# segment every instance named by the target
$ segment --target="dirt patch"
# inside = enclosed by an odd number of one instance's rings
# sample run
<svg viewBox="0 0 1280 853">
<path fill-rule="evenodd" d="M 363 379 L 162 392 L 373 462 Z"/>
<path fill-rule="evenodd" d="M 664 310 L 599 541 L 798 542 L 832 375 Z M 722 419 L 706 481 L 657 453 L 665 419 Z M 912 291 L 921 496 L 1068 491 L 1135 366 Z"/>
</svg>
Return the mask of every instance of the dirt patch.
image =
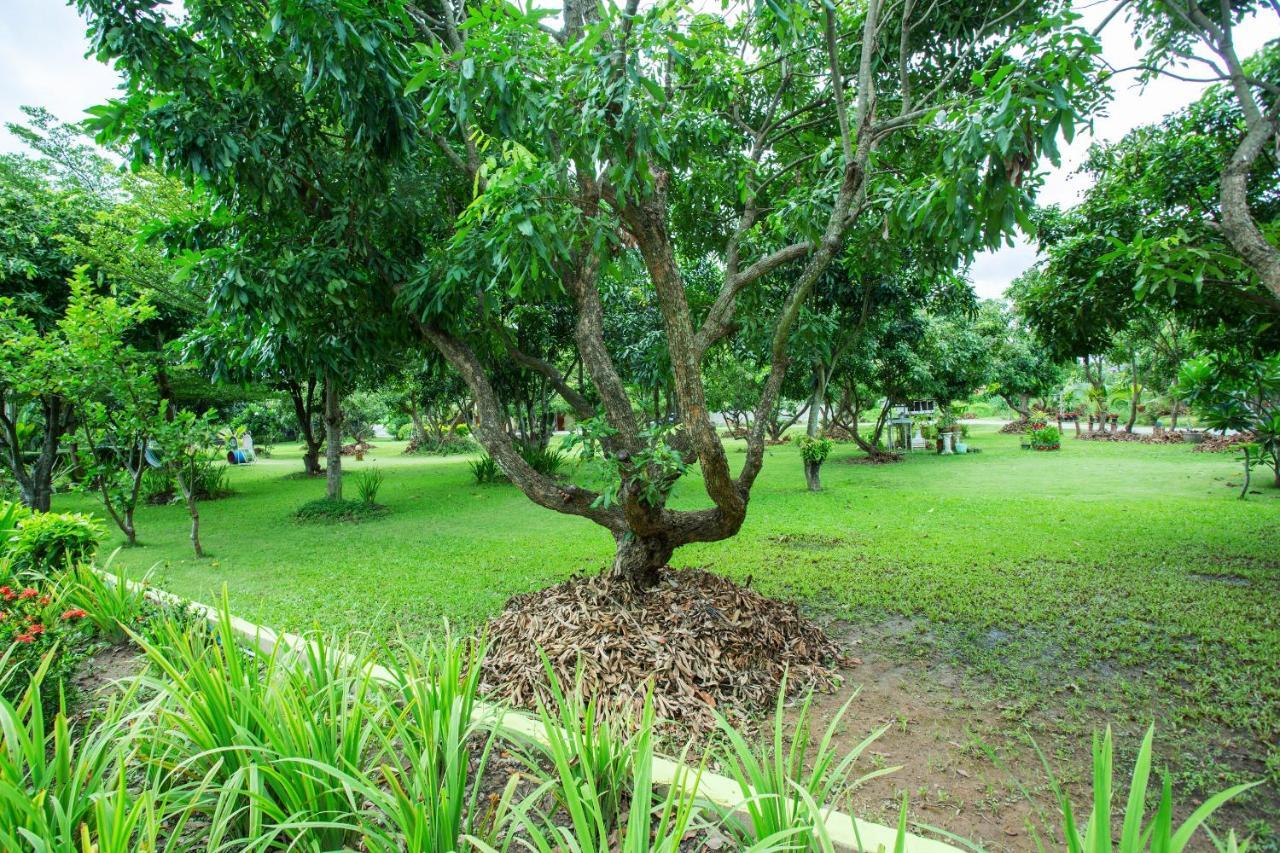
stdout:
<svg viewBox="0 0 1280 853">
<path fill-rule="evenodd" d="M 112 693 L 120 689 L 121 682 L 141 673 L 146 668 L 146 660 L 138 648 L 128 643 L 123 643 L 105 647 L 84 660 L 72 680 L 75 691 L 75 712 L 77 716 L 83 716 L 106 704 Z"/>
<path fill-rule="evenodd" d="M 872 455 L 868 454 L 860 456 L 848 457 L 844 461 L 849 464 L 877 465 L 894 463 L 903 461 L 903 455 L 898 453 L 888 452 L 883 452 Z"/>
<path fill-rule="evenodd" d="M 639 594 L 603 576 L 577 577 L 550 588 L 515 597 L 483 630 L 489 639 L 482 688 L 488 695 L 528 708 L 549 697 L 540 648 L 563 686 L 572 685 L 579 671 L 585 694 L 595 697 L 606 711 L 633 718 L 643 706 L 647 684 L 652 684 L 656 716 L 692 730 L 707 731 L 714 727 L 713 709 L 734 718 L 771 707 L 787 671 L 788 685 L 797 691 L 812 687 L 829 691 L 837 686 L 835 667 L 842 649 L 793 604 L 770 599 L 720 576 L 697 570 L 667 571 L 657 588 Z"/>
<path fill-rule="evenodd" d="M 1093 431 L 1078 434 L 1074 437 L 1078 440 L 1124 443 L 1162 444 L 1178 444 L 1186 442 L 1185 436 L 1180 432 L 1166 432 L 1146 434 L 1123 432 Z"/>
</svg>

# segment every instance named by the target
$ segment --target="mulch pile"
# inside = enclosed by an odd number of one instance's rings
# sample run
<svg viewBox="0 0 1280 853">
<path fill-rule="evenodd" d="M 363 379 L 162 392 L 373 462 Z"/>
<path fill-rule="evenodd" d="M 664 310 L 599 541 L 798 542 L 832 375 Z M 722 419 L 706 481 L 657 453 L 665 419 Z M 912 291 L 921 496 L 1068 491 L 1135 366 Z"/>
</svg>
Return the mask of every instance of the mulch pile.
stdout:
<svg viewBox="0 0 1280 853">
<path fill-rule="evenodd" d="M 1004 434 L 1019 434 L 1027 431 L 1029 422 L 1024 419 L 1009 422 L 1000 428 L 998 432 Z"/>
<path fill-rule="evenodd" d="M 1193 452 L 1228 452 L 1236 450 L 1239 446 L 1256 440 L 1256 436 L 1252 433 L 1242 433 L 1225 436 L 1217 436 L 1207 437 L 1193 448 Z"/>
<path fill-rule="evenodd" d="M 603 711 L 625 719 L 636 719 L 643 707 L 647 685 L 652 682 L 656 715 L 684 727 L 705 731 L 715 727 L 713 709 L 731 718 L 772 707 L 786 671 L 789 691 L 834 690 L 839 684 L 835 666 L 844 662 L 841 648 L 793 604 L 770 599 L 717 575 L 697 570 L 667 571 L 657 588 L 640 593 L 605 576 L 575 577 L 553 587 L 511 598 L 503 612 L 485 625 L 488 645 L 481 688 L 486 694 L 529 709 L 551 698 L 538 648 L 544 651 L 559 682 L 567 691 L 573 683 L 580 660 L 584 695 L 595 697 Z"/>
<path fill-rule="evenodd" d="M 354 444 L 343 445 L 341 449 L 341 455 L 346 456 L 352 456 L 361 453 L 366 453 L 376 448 L 375 446 L 367 442 L 352 443 Z"/>
<path fill-rule="evenodd" d="M 1185 436 L 1179 432 L 1166 432 L 1159 434 L 1143 434 L 1123 432 L 1096 432 L 1083 432 L 1075 437 L 1079 440 L 1106 441 L 1111 442 L 1132 442 L 1148 444 L 1176 444 L 1185 442 Z"/>
</svg>

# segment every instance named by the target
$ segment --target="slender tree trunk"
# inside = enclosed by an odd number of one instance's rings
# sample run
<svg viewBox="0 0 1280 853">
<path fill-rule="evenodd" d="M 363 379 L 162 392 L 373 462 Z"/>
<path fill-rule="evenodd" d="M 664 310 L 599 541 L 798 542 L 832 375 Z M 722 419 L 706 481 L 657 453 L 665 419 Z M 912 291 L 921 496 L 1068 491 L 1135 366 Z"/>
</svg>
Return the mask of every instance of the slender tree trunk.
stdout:
<svg viewBox="0 0 1280 853">
<path fill-rule="evenodd" d="M 299 434 L 304 444 L 303 464 L 305 473 L 309 476 L 318 476 L 321 472 L 319 461 L 321 449 L 321 442 L 314 427 L 315 389 L 316 383 L 315 378 L 310 378 L 304 394 L 300 383 L 286 381 L 285 386 L 290 396 L 299 428 Z"/>
<path fill-rule="evenodd" d="M 176 479 L 185 501 L 191 520 L 190 540 L 196 557 L 201 559 L 205 556 L 200 539 L 199 532 L 200 523 L 196 497 L 193 486 L 183 474 L 179 474 Z"/>
<path fill-rule="evenodd" d="M 1176 430 L 1178 425 L 1178 420 L 1180 407 L 1180 403 L 1176 398 L 1171 401 L 1171 429 Z"/>
<path fill-rule="evenodd" d="M 616 551 L 610 574 L 613 579 L 630 585 L 637 589 L 650 589 L 660 581 L 661 571 L 667 564 L 675 549 L 662 537 L 642 537 L 629 532 L 615 535 Z"/>
<path fill-rule="evenodd" d="M 331 500 L 342 500 L 342 466 L 341 459 L 342 437 L 342 424 L 343 420 L 340 403 L 339 383 L 336 377 L 331 376 L 326 378 L 324 385 L 324 418 L 326 430 L 326 481 L 327 497 Z"/>
<path fill-rule="evenodd" d="M 812 395 L 809 402 L 806 432 L 807 436 L 812 439 L 817 438 L 819 433 L 821 410 L 825 399 L 828 374 L 823 365 L 815 364 L 813 370 L 813 386 Z M 822 491 L 822 487 L 820 478 L 821 462 L 804 460 L 804 467 L 806 483 L 809 491 L 814 492 Z"/>
<path fill-rule="evenodd" d="M 1135 350 L 1131 355 L 1131 396 L 1129 416 L 1125 429 L 1126 433 L 1132 433 L 1135 425 L 1142 396 L 1142 387 L 1139 382 L 1139 370 L 1137 354 Z"/>
</svg>

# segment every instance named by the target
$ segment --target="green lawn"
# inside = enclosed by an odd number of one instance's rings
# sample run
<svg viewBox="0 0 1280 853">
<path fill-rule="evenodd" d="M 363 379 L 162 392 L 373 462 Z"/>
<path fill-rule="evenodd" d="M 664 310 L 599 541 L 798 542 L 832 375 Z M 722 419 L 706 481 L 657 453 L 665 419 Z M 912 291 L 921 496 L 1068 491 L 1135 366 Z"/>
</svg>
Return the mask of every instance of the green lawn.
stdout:
<svg viewBox="0 0 1280 853">
<path fill-rule="evenodd" d="M 731 541 L 681 549 L 673 562 L 681 566 L 704 566 L 753 583 L 768 594 L 802 600 L 816 614 L 867 626 L 910 619 L 911 630 L 883 643 L 885 654 L 939 656 L 960 666 L 976 690 L 998 698 L 1011 722 L 1079 734 L 1104 718 L 1137 725 L 1156 714 L 1184 779 L 1214 787 L 1229 779 L 1270 773 L 1273 784 L 1280 776 L 1280 493 L 1264 481 L 1248 501 L 1237 501 L 1238 465 L 1231 454 L 1193 454 L 1189 447 L 1066 442 L 1060 453 L 1020 451 L 1017 438 L 978 427 L 972 440 L 982 454 L 954 457 L 916 454 L 897 466 L 847 464 L 857 451 L 841 445 L 823 471 L 825 493 L 806 493 L 797 452 L 790 446 L 771 449 L 742 533 Z M 361 525 L 298 525 L 289 516 L 294 507 L 323 493 L 323 482 L 297 479 L 298 453 L 279 448 L 272 459 L 230 471 L 236 496 L 201 507 L 208 560 L 191 558 L 182 507 L 143 508 L 137 520 L 142 547 L 120 552 L 115 563 L 137 573 L 156 563 L 161 584 L 179 594 L 210 602 L 225 584 L 235 613 L 280 629 L 385 630 L 396 623 L 407 635 L 420 636 L 448 621 L 470 627 L 499 609 L 508 597 L 605 564 L 613 543 L 593 524 L 537 508 L 510 486 L 475 486 L 463 458 L 405 457 L 390 443 L 348 470 L 377 465 L 387 476 L 380 498 L 392 514 Z M 683 482 L 675 503 L 697 505 L 701 486 Z M 59 508 L 89 508 L 84 498 L 65 498 Z"/>
</svg>

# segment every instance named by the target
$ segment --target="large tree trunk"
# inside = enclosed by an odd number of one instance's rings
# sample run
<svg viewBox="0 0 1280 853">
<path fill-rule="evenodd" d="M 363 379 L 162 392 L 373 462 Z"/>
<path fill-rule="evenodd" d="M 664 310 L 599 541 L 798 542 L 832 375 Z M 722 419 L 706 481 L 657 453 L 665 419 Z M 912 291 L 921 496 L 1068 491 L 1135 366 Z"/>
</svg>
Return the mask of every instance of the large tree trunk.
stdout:
<svg viewBox="0 0 1280 853">
<path fill-rule="evenodd" d="M 1280 250 L 1268 241 L 1256 223 L 1248 206 L 1248 180 L 1254 164 L 1277 134 L 1275 114 L 1249 116 L 1246 112 L 1248 131 L 1223 170 L 1220 183 L 1220 202 L 1223 233 L 1244 262 L 1252 269 L 1270 292 L 1280 310 Z M 1247 87 L 1236 86 L 1239 99 L 1252 101 L 1252 97 Z"/>
<path fill-rule="evenodd" d="M 331 376 L 324 381 L 324 419 L 326 430 L 326 483 L 327 497 L 331 500 L 342 500 L 342 466 L 341 459 L 342 437 L 342 424 L 343 420 L 340 403 L 339 381 Z"/>
<path fill-rule="evenodd" d="M 658 583 L 662 570 L 667 564 L 674 550 L 673 546 L 663 537 L 641 537 L 629 532 L 615 535 L 616 551 L 610 574 L 611 578 L 641 590 L 651 588 Z"/>
</svg>

